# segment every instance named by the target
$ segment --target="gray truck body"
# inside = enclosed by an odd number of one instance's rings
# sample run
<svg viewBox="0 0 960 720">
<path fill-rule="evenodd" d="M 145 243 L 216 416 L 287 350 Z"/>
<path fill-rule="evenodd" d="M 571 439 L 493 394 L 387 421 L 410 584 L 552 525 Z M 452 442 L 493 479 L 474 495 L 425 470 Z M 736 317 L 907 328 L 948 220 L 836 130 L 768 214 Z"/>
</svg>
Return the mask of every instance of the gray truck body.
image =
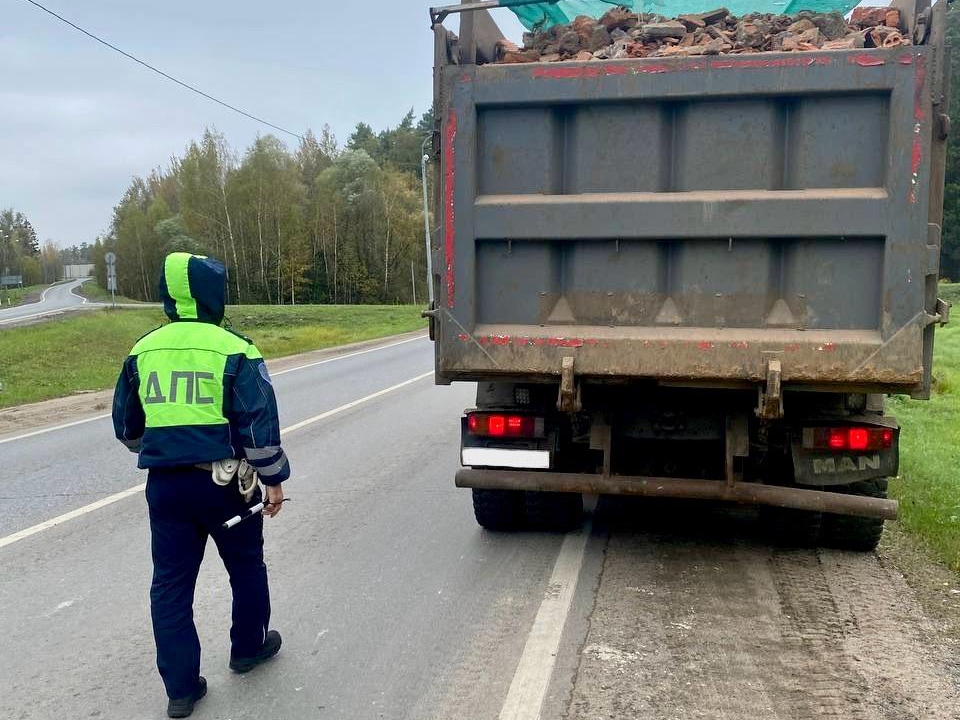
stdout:
<svg viewBox="0 0 960 720">
<path fill-rule="evenodd" d="M 460 486 L 506 490 L 654 494 L 706 497 L 889 518 L 896 512 L 871 500 L 858 509 L 793 489 L 799 484 L 825 486 L 808 468 L 842 467 L 828 481 L 841 486 L 896 472 L 896 447 L 881 460 L 854 456 L 828 461 L 799 450 L 804 425 L 856 420 L 897 429 L 895 420 L 883 416 L 883 395 L 895 393 L 929 396 L 934 325 L 946 319 L 947 307 L 936 298 L 947 130 L 942 2 L 930 10 L 918 4 L 905 13 L 912 27 L 923 10 L 929 33 L 916 46 L 885 49 L 502 65 L 471 62 L 489 41 L 492 24 L 485 12 L 463 14 L 463 39 L 436 27 L 437 203 L 433 266 L 436 301 L 431 316 L 438 384 L 481 380 L 477 406 L 511 410 L 511 388 L 551 386 L 553 396 L 538 409 L 568 414 L 556 417 L 549 472 L 473 466 L 457 475 Z M 639 473 L 633 441 L 660 454 L 670 443 L 712 439 L 726 449 L 718 489 L 690 490 L 711 473 Z M 748 483 L 735 467 L 757 447 L 772 448 L 778 432 L 784 436 L 778 450 L 795 466 L 778 478 L 756 476 Z M 596 463 L 564 468 L 563 458 L 575 455 L 577 432 L 587 425 Z M 759 484 L 773 485 L 791 497 L 756 499 Z M 466 437 L 465 445 L 510 446 Z M 720 429 L 690 434 L 697 424 Z M 663 425 L 664 413 L 684 418 Z"/>
<path fill-rule="evenodd" d="M 437 373 L 441 382 L 497 376 L 558 377 L 563 356 L 575 356 L 577 376 L 614 379 L 645 378 L 727 384 L 764 382 L 770 357 L 781 358 L 783 382 L 823 388 L 845 387 L 922 394 L 930 373 L 929 326 L 937 317 L 935 286 L 939 264 L 939 228 L 931 225 L 931 199 L 940 202 L 932 97 L 940 78 L 935 45 L 895 49 L 524 65 L 449 65 L 439 68 L 441 194 L 438 257 Z"/>
</svg>

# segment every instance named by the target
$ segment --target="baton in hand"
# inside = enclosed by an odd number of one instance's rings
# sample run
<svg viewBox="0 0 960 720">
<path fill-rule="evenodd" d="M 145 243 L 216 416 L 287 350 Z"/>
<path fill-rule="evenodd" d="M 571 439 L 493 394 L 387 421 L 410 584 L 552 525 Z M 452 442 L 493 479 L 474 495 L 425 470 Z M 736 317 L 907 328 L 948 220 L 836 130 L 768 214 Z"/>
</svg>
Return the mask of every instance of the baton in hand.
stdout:
<svg viewBox="0 0 960 720">
<path fill-rule="evenodd" d="M 272 503 L 261 502 L 244 511 L 244 512 L 228 520 L 222 524 L 222 529 L 229 529 L 237 525 L 252 516 L 262 513 L 266 506 L 276 504 Z M 285 498 L 281 503 L 289 500 L 289 498 Z"/>
</svg>

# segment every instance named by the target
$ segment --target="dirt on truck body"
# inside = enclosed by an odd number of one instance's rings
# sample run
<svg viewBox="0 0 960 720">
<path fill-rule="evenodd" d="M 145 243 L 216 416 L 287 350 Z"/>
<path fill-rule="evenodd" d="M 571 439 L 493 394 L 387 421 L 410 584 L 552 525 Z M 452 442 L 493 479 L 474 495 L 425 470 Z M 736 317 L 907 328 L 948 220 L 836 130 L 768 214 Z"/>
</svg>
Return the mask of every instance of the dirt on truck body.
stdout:
<svg viewBox="0 0 960 720">
<path fill-rule="evenodd" d="M 477 407 L 463 415 L 461 486 L 472 488 L 477 519 L 484 527 L 568 526 L 580 519 L 582 492 L 724 500 L 759 505 L 773 533 L 796 544 L 872 548 L 898 509 L 886 496 L 886 478 L 897 474 L 899 425 L 883 411 L 886 394 L 929 396 L 934 327 L 947 320 L 947 306 L 936 298 L 943 196 L 947 95 L 944 44 L 944 4 L 898 3 L 904 45 L 889 47 L 639 58 L 558 60 L 503 64 L 505 41 L 486 10 L 462 12 L 460 38 L 436 23 L 435 106 L 439 236 L 433 250 L 435 304 L 430 313 L 438 383 L 478 381 Z"/>
</svg>

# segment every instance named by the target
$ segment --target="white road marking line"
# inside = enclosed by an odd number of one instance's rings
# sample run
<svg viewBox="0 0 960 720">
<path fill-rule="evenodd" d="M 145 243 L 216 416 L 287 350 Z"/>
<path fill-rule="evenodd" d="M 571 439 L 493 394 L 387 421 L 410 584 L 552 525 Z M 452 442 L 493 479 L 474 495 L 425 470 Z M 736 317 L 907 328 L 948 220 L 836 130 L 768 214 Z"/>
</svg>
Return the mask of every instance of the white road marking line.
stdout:
<svg viewBox="0 0 960 720">
<path fill-rule="evenodd" d="M 362 355 L 402 345 L 426 338 L 428 335 L 418 335 L 418 336 L 389 344 L 366 349 L 314 362 L 274 373 L 270 373 L 271 377 L 277 377 L 289 373 Z"/>
<path fill-rule="evenodd" d="M 104 498 L 100 500 L 25 529 L 0 539 L 0 549 L 17 542 L 86 514 L 107 506 L 143 491 L 147 485 L 144 483 Z"/>
<path fill-rule="evenodd" d="M 500 720 L 539 720 L 555 664 L 564 627 L 572 604 L 592 527 L 592 521 L 588 521 L 579 533 L 566 535 L 561 546 L 546 593 L 536 616 L 499 717 Z"/>
<path fill-rule="evenodd" d="M 275 377 L 289 373 L 361 355 L 391 348 L 425 338 L 425 334 L 416 337 L 389 344 L 342 355 L 273 373 L 271 373 L 271 377 Z M 87 423 L 110 418 L 112 414 L 104 414 L 64 424 L 36 430 L 16 436 L 0 440 L 0 445 L 7 443 L 32 437 L 39 435 L 64 429 Z"/>
<path fill-rule="evenodd" d="M 62 307 L 61 309 L 56 309 L 43 311 L 29 315 L 10 318 L 0 320 L 0 324 L 4 324 L 24 320 L 65 311 Z M 40 301 L 33 303 L 28 303 L 28 305 L 34 305 L 39 306 L 46 302 L 46 293 L 58 284 L 53 284 L 42 292 Z M 11 310 L 14 308 L 7 308 L 7 310 Z"/>
<path fill-rule="evenodd" d="M 290 426 L 281 430 L 281 436 L 288 434 L 297 430 L 353 408 L 377 398 L 405 387 L 433 375 L 435 371 L 431 371 L 376 392 L 359 399 L 346 404 L 334 409 L 320 414 Z"/>
<path fill-rule="evenodd" d="M 76 297 L 82 300 L 81 305 L 86 305 L 89 299 L 85 297 L 76 293 L 76 290 L 80 288 L 85 281 L 79 283 L 74 287 L 70 289 L 70 293 Z"/>
<path fill-rule="evenodd" d="M 110 505 L 133 495 L 140 494 L 145 488 L 147 484 L 143 483 L 136 486 L 114 494 L 92 503 L 22 530 L 0 539 L 0 548 L 7 546 L 86 514 Z M 346 411 L 400 389 L 433 375 L 433 370 L 416 377 L 376 392 L 281 430 L 281 435 L 286 435 L 302 428 Z"/>
<path fill-rule="evenodd" d="M 0 324 L 8 324 L 38 317 L 67 313 L 71 308 L 60 308 L 58 309 L 53 309 L 29 315 L 10 318 L 0 320 Z"/>
<path fill-rule="evenodd" d="M 0 445 L 11 442 L 28 438 L 39 435 L 64 429 L 112 417 L 110 413 L 96 416 L 75 421 L 68 423 L 40 429 L 16 436 L 4 439 L 0 439 Z"/>
</svg>

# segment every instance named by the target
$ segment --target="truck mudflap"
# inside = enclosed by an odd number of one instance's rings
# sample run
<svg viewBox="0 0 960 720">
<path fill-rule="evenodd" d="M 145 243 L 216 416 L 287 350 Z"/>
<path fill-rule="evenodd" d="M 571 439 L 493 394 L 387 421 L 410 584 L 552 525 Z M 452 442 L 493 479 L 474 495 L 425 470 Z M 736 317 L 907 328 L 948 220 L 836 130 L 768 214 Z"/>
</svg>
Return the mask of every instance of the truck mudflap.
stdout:
<svg viewBox="0 0 960 720">
<path fill-rule="evenodd" d="M 803 427 L 801 431 L 794 434 L 791 447 L 795 484 L 808 486 L 827 486 L 846 485 L 883 477 L 896 477 L 899 471 L 899 427 L 894 418 L 851 416 L 829 428 L 819 421 L 820 427 Z M 849 442 L 852 435 L 855 442 Z"/>
<path fill-rule="evenodd" d="M 737 480 L 712 480 L 531 471 L 464 468 L 456 473 L 456 486 L 462 488 L 599 494 L 678 498 L 724 501 L 748 505 L 768 506 L 852 516 L 896 520 L 898 515 L 898 502 L 891 500 L 802 488 L 777 486 Z"/>
</svg>

